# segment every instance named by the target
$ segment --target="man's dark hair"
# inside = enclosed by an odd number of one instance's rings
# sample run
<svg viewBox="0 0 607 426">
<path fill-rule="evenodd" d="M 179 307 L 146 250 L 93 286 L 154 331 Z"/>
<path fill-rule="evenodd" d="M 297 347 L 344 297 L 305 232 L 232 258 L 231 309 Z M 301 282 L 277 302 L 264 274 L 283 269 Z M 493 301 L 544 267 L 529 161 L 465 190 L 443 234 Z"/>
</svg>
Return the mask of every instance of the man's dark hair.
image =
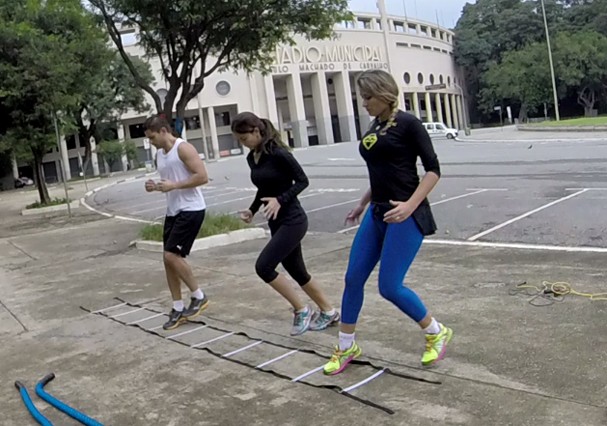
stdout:
<svg viewBox="0 0 607 426">
<path fill-rule="evenodd" d="M 150 117 L 147 119 L 144 125 L 145 130 L 148 130 L 154 132 L 159 132 L 163 127 L 168 131 L 166 132 L 172 133 L 172 128 L 165 116 L 163 114 L 159 114 Z"/>
</svg>

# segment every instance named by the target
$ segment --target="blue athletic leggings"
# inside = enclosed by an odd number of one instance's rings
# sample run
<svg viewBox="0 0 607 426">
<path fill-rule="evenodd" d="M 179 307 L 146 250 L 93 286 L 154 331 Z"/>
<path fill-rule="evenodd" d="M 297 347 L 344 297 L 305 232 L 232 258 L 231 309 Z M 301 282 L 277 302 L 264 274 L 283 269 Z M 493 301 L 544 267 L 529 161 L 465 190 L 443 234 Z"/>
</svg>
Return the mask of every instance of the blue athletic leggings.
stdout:
<svg viewBox="0 0 607 426">
<path fill-rule="evenodd" d="M 373 205 L 371 205 L 364 217 L 351 248 L 348 267 L 345 278 L 345 288 L 342 301 L 342 322 L 346 324 L 356 324 L 363 303 L 365 283 L 376 265 L 380 260 L 379 279 L 379 289 L 380 295 L 394 304 L 404 313 L 417 322 L 421 321 L 427 314 L 427 310 L 420 298 L 415 292 L 404 286 L 403 280 L 423 241 L 423 236 L 412 216 L 403 222 L 395 224 L 386 224 L 382 219 L 373 214 Z"/>
</svg>

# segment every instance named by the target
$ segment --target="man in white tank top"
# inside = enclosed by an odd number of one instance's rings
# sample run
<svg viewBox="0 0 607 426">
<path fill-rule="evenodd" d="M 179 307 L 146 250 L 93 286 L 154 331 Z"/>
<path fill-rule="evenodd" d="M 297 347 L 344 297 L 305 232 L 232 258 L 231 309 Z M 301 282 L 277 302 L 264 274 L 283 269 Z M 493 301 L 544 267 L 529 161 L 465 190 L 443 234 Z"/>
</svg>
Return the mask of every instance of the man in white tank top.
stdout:
<svg viewBox="0 0 607 426">
<path fill-rule="evenodd" d="M 157 168 L 161 178 L 159 182 L 151 180 L 146 181 L 145 188 L 148 192 L 159 191 L 167 194 L 167 211 L 164 223 L 163 240 L 164 263 L 168 284 L 173 300 L 173 308 L 170 313 L 169 320 L 162 326 L 166 331 L 177 327 L 188 319 L 198 316 L 208 305 L 208 300 L 200 289 L 189 265 L 185 260 L 190 251 L 204 220 L 206 204 L 200 186 L 208 182 L 207 171 L 194 146 L 172 134 L 170 125 L 164 116 L 153 116 L 145 122 L 145 135 L 157 149 Z M 186 310 L 181 293 L 181 284 L 182 280 L 191 291 L 191 302 Z"/>
</svg>

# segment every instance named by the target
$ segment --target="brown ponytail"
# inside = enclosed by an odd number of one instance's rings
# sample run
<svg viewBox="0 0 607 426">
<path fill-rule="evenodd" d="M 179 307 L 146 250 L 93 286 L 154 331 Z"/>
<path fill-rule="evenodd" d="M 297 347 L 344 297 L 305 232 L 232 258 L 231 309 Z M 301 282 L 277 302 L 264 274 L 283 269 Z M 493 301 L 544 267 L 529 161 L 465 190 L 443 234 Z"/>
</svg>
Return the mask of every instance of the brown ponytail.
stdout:
<svg viewBox="0 0 607 426">
<path fill-rule="evenodd" d="M 280 147 L 290 151 L 290 147 L 282 141 L 280 134 L 269 119 L 261 118 L 251 112 L 243 112 L 235 116 L 231 124 L 231 131 L 237 133 L 249 133 L 253 132 L 255 128 L 258 128 L 262 137 L 261 151 L 265 153 L 270 153 L 274 147 Z"/>
</svg>

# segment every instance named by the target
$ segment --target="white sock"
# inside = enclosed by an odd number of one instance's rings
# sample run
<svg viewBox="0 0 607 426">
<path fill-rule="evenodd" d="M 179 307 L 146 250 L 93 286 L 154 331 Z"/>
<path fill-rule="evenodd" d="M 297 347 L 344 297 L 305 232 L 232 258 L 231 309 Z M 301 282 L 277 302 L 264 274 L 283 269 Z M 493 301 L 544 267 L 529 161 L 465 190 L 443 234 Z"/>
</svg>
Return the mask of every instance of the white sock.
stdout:
<svg viewBox="0 0 607 426">
<path fill-rule="evenodd" d="M 336 312 L 334 308 L 330 309 L 332 310 L 326 311 L 321 311 L 325 314 L 329 316 L 333 316 L 335 313 Z"/>
<path fill-rule="evenodd" d="M 339 332 L 339 349 L 342 351 L 349 349 L 352 345 L 354 341 L 355 335 L 355 333 L 349 334 L 341 332 Z"/>
<path fill-rule="evenodd" d="M 440 325 L 433 317 L 431 323 L 428 327 L 423 330 L 426 334 L 436 334 L 440 333 L 441 327 L 440 329 Z"/>
<path fill-rule="evenodd" d="M 301 313 L 308 312 L 309 307 L 306 305 L 305 307 L 299 310 L 294 311 L 297 313 Z"/>
<path fill-rule="evenodd" d="M 173 309 L 179 312 L 182 312 L 184 309 L 184 304 L 182 300 L 178 300 L 180 301 L 173 301 Z"/>
<path fill-rule="evenodd" d="M 200 288 L 193 292 L 192 291 L 191 297 L 196 299 L 201 300 L 204 298 L 204 294 L 201 290 Z"/>
</svg>

